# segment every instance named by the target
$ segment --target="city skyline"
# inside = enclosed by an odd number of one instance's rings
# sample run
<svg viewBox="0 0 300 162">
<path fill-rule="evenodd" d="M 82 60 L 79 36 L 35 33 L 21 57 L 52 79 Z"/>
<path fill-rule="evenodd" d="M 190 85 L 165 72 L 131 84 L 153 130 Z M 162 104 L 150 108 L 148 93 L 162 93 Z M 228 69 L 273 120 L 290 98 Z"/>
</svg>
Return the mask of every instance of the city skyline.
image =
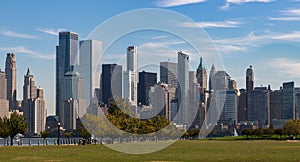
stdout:
<svg viewBox="0 0 300 162">
<path fill-rule="evenodd" d="M 0 50 L 1 69 L 4 70 L 6 53 L 11 52 L 15 52 L 17 59 L 17 101 L 22 99 L 22 89 L 23 75 L 29 67 L 35 75 L 35 79 L 39 80 L 39 85 L 44 88 L 48 112 L 48 115 L 54 114 L 55 106 L 55 45 L 57 45 L 57 31 L 65 30 L 79 33 L 79 40 L 83 40 L 93 28 L 112 16 L 122 12 L 143 7 L 159 7 L 173 10 L 191 17 L 198 25 L 202 26 L 215 42 L 224 61 L 225 69 L 237 83 L 238 88 L 246 88 L 245 81 L 245 69 L 252 65 L 255 71 L 255 87 L 271 84 L 272 89 L 279 89 L 283 82 L 294 81 L 296 87 L 299 86 L 299 60 L 298 51 L 300 50 L 299 43 L 300 38 L 297 26 L 299 26 L 299 2 L 293 1 L 279 2 L 281 1 L 265 1 L 245 3 L 242 1 L 232 3 L 224 0 L 219 2 L 207 1 L 200 3 L 188 3 L 184 1 L 177 3 L 170 1 L 154 1 L 146 2 L 132 1 L 132 5 L 124 4 L 127 2 L 109 3 L 105 3 L 103 10 L 96 8 L 101 6 L 99 2 L 95 5 L 85 4 L 81 6 L 73 5 L 77 9 L 91 8 L 92 10 L 81 15 L 74 12 L 72 16 L 69 14 L 64 15 L 64 22 L 57 19 L 57 14 L 63 15 L 66 11 L 60 12 L 51 11 L 42 6 L 38 3 L 28 2 L 19 2 L 27 4 L 17 6 L 13 5 L 15 2 L 6 2 L 3 6 L 2 14 L 1 18 L 8 23 L 0 27 Z M 152 52 L 151 47 L 158 48 L 157 43 L 165 42 L 164 48 L 168 47 L 176 51 L 172 54 L 176 57 L 177 51 L 182 50 L 171 38 L 163 34 L 154 33 L 142 35 L 132 42 L 120 43 L 123 47 L 116 47 L 111 53 L 116 52 L 119 57 L 125 56 L 124 48 L 131 44 L 139 47 L 139 53 Z M 12 7 L 25 14 L 21 15 L 6 11 Z M 33 16 L 28 10 L 27 5 L 37 8 L 34 14 L 39 16 Z M 187 24 L 181 23 L 187 27 L 198 27 L 194 24 Z M 252 13 L 253 7 L 262 12 Z M 27 21 L 29 17 L 38 20 L 33 22 Z M 91 16 L 91 20 L 85 19 L 86 16 Z M 199 10 L 206 14 L 198 14 Z M 47 6 L 56 5 L 53 2 Z M 110 12 L 107 8 L 113 8 Z M 195 62 L 198 62 L 198 58 L 195 58 Z M 48 15 L 49 19 L 45 19 Z M 83 22 L 77 20 L 84 20 Z M 25 26 L 22 24 L 29 24 Z M 149 37 L 148 39 L 142 37 Z"/>
</svg>

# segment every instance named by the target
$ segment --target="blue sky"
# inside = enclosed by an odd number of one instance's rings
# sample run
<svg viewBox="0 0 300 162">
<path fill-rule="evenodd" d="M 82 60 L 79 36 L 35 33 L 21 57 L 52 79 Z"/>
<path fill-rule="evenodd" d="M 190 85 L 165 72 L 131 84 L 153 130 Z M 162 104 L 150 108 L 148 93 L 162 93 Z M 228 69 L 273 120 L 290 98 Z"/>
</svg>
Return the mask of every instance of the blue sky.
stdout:
<svg viewBox="0 0 300 162">
<path fill-rule="evenodd" d="M 253 65 L 255 72 L 255 86 L 271 84 L 273 89 L 278 89 L 282 82 L 295 81 L 297 86 L 300 86 L 300 0 L 160 0 L 150 0 L 146 1 L 136 0 L 128 0 L 124 1 L 118 0 L 88 1 L 83 3 L 78 1 L 20 1 L 12 0 L 1 2 L 0 9 L 0 68 L 4 70 L 5 57 L 7 52 L 15 52 L 17 56 L 17 69 L 18 99 L 22 99 L 23 78 L 29 66 L 36 79 L 36 83 L 45 89 L 48 114 L 54 114 L 55 84 L 55 47 L 58 41 L 57 31 L 68 30 L 79 33 L 81 39 L 85 39 L 93 29 L 111 17 L 130 10 L 144 8 L 163 8 L 178 12 L 193 19 L 196 23 L 180 22 L 184 28 L 203 28 L 209 35 L 218 49 L 223 60 L 226 71 L 237 81 L 239 88 L 245 87 L 245 70 L 249 65 Z M 149 48 L 163 41 L 181 41 L 164 33 L 154 33 L 148 32 L 146 35 L 135 33 L 119 41 L 109 51 L 123 56 L 127 46 L 133 44 Z M 170 51 L 176 51 L 182 47 L 170 43 L 162 47 Z M 158 37 L 160 41 L 152 39 Z M 198 63 L 195 58 L 195 65 Z M 107 62 L 112 61 L 107 58 Z"/>
</svg>

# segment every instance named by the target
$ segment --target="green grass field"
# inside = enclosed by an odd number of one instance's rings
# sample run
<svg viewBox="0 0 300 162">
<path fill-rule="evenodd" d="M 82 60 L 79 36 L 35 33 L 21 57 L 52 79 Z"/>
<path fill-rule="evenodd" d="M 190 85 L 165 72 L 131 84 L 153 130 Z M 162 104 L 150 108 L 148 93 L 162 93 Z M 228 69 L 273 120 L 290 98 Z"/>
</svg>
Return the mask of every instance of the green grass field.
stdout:
<svg viewBox="0 0 300 162">
<path fill-rule="evenodd" d="M 26 146 L 21 147 L 17 146 L 11 147 L 0 147 L 0 161 L 82 161 L 158 161 L 222 161 L 273 161 L 271 162 L 280 161 L 300 161 L 300 142 L 273 141 L 267 140 L 256 141 L 246 140 L 229 141 L 209 140 L 188 140 L 186 141 L 178 141 L 170 147 L 158 152 L 142 155 L 131 155 L 114 151 L 102 145 L 66 146 L 32 146 L 30 147 Z"/>
</svg>

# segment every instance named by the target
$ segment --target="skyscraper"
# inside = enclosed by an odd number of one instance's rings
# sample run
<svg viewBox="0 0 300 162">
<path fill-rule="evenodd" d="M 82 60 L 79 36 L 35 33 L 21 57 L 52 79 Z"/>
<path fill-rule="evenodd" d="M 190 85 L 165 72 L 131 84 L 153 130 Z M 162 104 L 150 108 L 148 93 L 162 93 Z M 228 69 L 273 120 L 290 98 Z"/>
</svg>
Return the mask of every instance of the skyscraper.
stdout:
<svg viewBox="0 0 300 162">
<path fill-rule="evenodd" d="M 189 55 L 183 53 L 184 52 L 178 52 L 178 79 L 179 83 L 178 88 L 178 95 L 179 111 L 181 115 L 180 114 L 179 121 L 183 124 L 187 124 L 192 122 L 188 121 L 191 120 L 190 116 L 192 115 L 190 110 L 189 109 Z"/>
<path fill-rule="evenodd" d="M 78 70 L 84 80 L 84 83 L 85 99 L 88 105 L 87 106 L 93 101 L 93 102 L 97 101 L 95 90 L 96 88 L 100 88 L 100 81 L 101 65 L 100 67 L 101 62 L 100 61 L 102 53 L 102 43 L 101 41 L 93 40 L 82 40 L 84 41 L 80 41 L 79 49 L 80 53 L 80 61 Z"/>
<path fill-rule="evenodd" d="M 256 87 L 254 90 L 247 92 L 247 110 L 248 120 L 253 122 L 258 121 L 259 126 L 268 126 L 270 123 L 270 93 L 267 87 Z"/>
<path fill-rule="evenodd" d="M 177 79 L 178 73 L 178 66 L 177 68 L 178 64 L 177 63 L 169 62 L 160 62 L 160 82 L 168 84 L 171 87 L 177 87 L 178 85 L 178 77 Z"/>
<path fill-rule="evenodd" d="M 214 89 L 213 84 L 213 78 L 216 73 L 216 70 L 214 64 L 213 64 L 210 71 L 209 80 L 209 90 L 213 90 Z"/>
<path fill-rule="evenodd" d="M 17 78 L 16 69 L 17 71 L 16 64 L 16 57 L 14 53 L 7 53 L 5 69 L 6 78 L 7 82 L 7 99 L 9 102 L 9 108 L 10 110 L 14 110 L 17 109 L 17 103 L 16 99 L 17 95 L 16 84 L 16 76 Z"/>
<path fill-rule="evenodd" d="M 254 88 L 254 72 L 252 68 L 252 66 L 251 66 L 247 69 L 246 74 L 246 91 L 248 92 L 253 90 Z"/>
<path fill-rule="evenodd" d="M 295 119 L 296 115 L 295 114 L 295 89 L 294 82 L 289 82 L 287 83 L 283 83 L 282 98 L 283 107 L 282 112 L 282 119 Z"/>
<path fill-rule="evenodd" d="M 200 84 L 200 87 L 204 89 L 207 89 L 207 73 L 205 67 L 203 63 L 203 60 L 201 56 L 200 61 L 200 62 L 196 72 L 196 75 L 198 84 Z"/>
<path fill-rule="evenodd" d="M 6 116 L 8 117 L 9 111 L 9 101 L 7 99 L 7 83 L 6 79 L 5 72 L 4 72 L 0 70 L 0 116 L 2 119 L 5 115 Z"/>
<path fill-rule="evenodd" d="M 72 69 L 75 65 L 78 65 L 78 35 L 77 33 L 69 32 L 59 32 L 59 44 L 56 48 L 56 115 L 59 116 L 60 114 L 60 110 L 62 106 L 60 101 L 62 100 L 61 94 L 62 88 L 62 81 L 64 77 L 65 73 L 66 73 Z"/>
<path fill-rule="evenodd" d="M 46 108 L 46 102 L 45 104 L 43 89 L 39 87 L 38 89 L 35 85 L 35 81 L 34 77 L 31 73 L 30 75 L 30 70 L 28 69 L 26 74 L 24 77 L 23 94 L 22 109 L 26 118 L 26 122 L 28 123 L 28 133 L 31 135 L 35 134 L 39 134 L 41 131 L 45 130 L 46 118 L 47 113 Z"/>
<path fill-rule="evenodd" d="M 76 125 L 76 120 L 70 120 L 70 118 L 72 119 L 76 119 L 82 117 L 86 112 L 86 103 L 84 97 L 84 82 L 80 74 L 74 70 L 71 70 L 65 74 L 62 83 L 62 92 L 61 96 L 62 98 L 62 102 L 61 100 L 62 107 L 60 110 L 60 117 L 62 126 L 66 129 L 75 129 L 77 128 L 72 126 Z"/>
<path fill-rule="evenodd" d="M 149 100 L 150 102 L 149 93 L 150 87 L 155 85 L 157 82 L 157 75 L 156 73 L 152 73 L 143 71 L 144 72 L 139 72 L 139 76 L 138 91 L 138 102 L 142 104 L 142 105 L 146 105 L 149 106 Z"/>
<path fill-rule="evenodd" d="M 127 49 L 127 70 L 124 74 L 124 97 L 127 102 L 131 103 L 131 105 L 137 107 L 137 81 L 138 83 L 137 77 L 138 73 L 137 66 L 137 47 L 135 46 L 129 46 Z"/>
<path fill-rule="evenodd" d="M 110 101 L 115 100 L 118 98 L 122 98 L 122 67 L 121 65 L 113 64 L 102 64 L 102 72 L 101 85 L 102 97 L 102 101 L 103 103 L 108 105 Z"/>
</svg>

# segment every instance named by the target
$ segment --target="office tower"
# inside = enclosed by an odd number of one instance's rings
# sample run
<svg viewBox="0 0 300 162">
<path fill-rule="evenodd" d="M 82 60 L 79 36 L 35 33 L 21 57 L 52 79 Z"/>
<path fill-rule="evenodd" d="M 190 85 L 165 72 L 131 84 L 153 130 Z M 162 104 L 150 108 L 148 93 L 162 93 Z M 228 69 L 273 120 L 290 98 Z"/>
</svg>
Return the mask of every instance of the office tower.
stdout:
<svg viewBox="0 0 300 162">
<path fill-rule="evenodd" d="M 295 88 L 295 112 L 296 110 L 295 115 L 296 115 L 296 119 L 300 119 L 300 88 Z"/>
<path fill-rule="evenodd" d="M 62 81 L 62 91 L 61 89 L 62 95 L 61 93 L 62 101 L 61 101 L 62 106 L 59 119 L 60 117 L 62 127 L 69 130 L 76 129 L 76 120 L 72 119 L 77 119 L 83 116 L 86 112 L 86 103 L 84 97 L 84 81 L 80 74 L 72 69 L 72 70 L 66 73 Z"/>
<path fill-rule="evenodd" d="M 35 85 L 35 81 L 34 76 L 30 74 L 30 69 L 28 68 L 26 75 L 24 77 L 23 94 L 23 101 L 25 101 L 25 103 L 28 99 L 32 99 L 36 98 L 37 87 Z"/>
<path fill-rule="evenodd" d="M 289 82 L 287 83 L 283 83 L 282 98 L 283 105 L 282 114 L 282 119 L 295 119 L 295 97 L 294 82 Z"/>
<path fill-rule="evenodd" d="M 177 79 L 178 74 L 177 69 L 178 71 L 178 65 L 177 63 L 169 62 L 160 62 L 160 82 L 168 84 L 169 86 L 176 87 L 178 86 L 178 77 Z"/>
<path fill-rule="evenodd" d="M 231 77 L 224 71 L 218 71 L 213 75 L 211 83 L 213 88 L 211 89 L 214 90 L 226 90 L 231 88 L 229 88 L 230 82 L 232 82 Z"/>
<path fill-rule="evenodd" d="M 56 48 L 56 115 L 60 117 L 60 110 L 62 106 L 61 103 L 62 97 L 60 96 L 62 93 L 62 81 L 64 77 L 65 73 L 66 73 L 71 70 L 74 66 L 78 65 L 78 35 L 77 33 L 69 32 L 59 32 L 59 44 Z"/>
<path fill-rule="evenodd" d="M 139 104 L 149 106 L 149 100 L 150 102 L 149 93 L 150 87 L 155 85 L 157 82 L 157 74 L 155 73 L 148 72 L 142 71 L 144 72 L 139 72 L 139 76 L 138 91 L 138 102 Z"/>
<path fill-rule="evenodd" d="M 0 116 L 2 119 L 5 115 L 6 116 L 8 117 L 9 113 L 9 101 L 7 99 L 7 81 L 6 79 L 5 72 L 4 72 L 0 70 Z"/>
<path fill-rule="evenodd" d="M 237 122 L 239 123 L 243 121 L 247 121 L 247 113 L 246 104 L 247 106 L 246 99 L 246 91 L 247 90 L 243 89 L 238 90 L 240 91 L 240 95 L 238 97 L 238 118 Z"/>
<path fill-rule="evenodd" d="M 178 79 L 179 83 L 178 88 L 178 98 L 179 108 L 179 112 L 181 115 L 179 116 L 179 120 L 181 123 L 182 124 L 187 124 L 192 123 L 188 121 L 192 119 L 189 117 L 193 114 L 191 112 L 189 109 L 189 57 L 188 55 L 183 53 L 181 52 L 182 51 L 178 52 Z"/>
<path fill-rule="evenodd" d="M 102 73 L 101 84 L 102 98 L 102 102 L 105 104 L 109 105 L 110 101 L 114 101 L 119 98 L 122 98 L 122 67 L 121 65 L 113 64 L 102 64 Z"/>
<path fill-rule="evenodd" d="M 278 120 L 282 119 L 282 108 L 283 104 L 282 99 L 283 98 L 282 93 L 282 87 L 280 90 L 270 91 L 270 116 L 271 124 L 273 120 Z"/>
<path fill-rule="evenodd" d="M 38 134 L 42 131 L 45 130 L 46 118 L 47 113 L 46 108 L 46 102 L 45 104 L 43 89 L 39 87 L 38 89 L 35 85 L 35 81 L 34 77 L 31 73 L 30 75 L 30 70 L 28 69 L 26 74 L 24 77 L 23 94 L 22 109 L 26 118 L 26 122 L 28 123 L 28 134 L 32 135 L 34 134 Z"/>
<path fill-rule="evenodd" d="M 237 110 L 238 102 L 235 90 L 217 90 L 216 93 L 216 98 L 217 104 L 221 104 L 216 107 L 223 107 L 223 108 L 222 112 L 218 112 L 220 113 L 219 124 L 234 125 L 237 123 Z M 223 100 L 225 102 L 222 102 Z M 220 100 L 221 102 L 219 102 Z"/>
<path fill-rule="evenodd" d="M 200 87 L 204 89 L 207 89 L 207 74 L 206 69 L 204 65 L 202 57 L 201 56 L 200 61 L 199 66 L 198 66 L 196 74 L 198 84 L 200 84 Z"/>
<path fill-rule="evenodd" d="M 270 93 L 267 88 L 268 87 L 256 87 L 253 91 L 247 92 L 247 109 L 248 121 L 253 121 L 253 122 L 257 121 L 260 127 L 261 126 L 268 126 L 270 123 Z"/>
<path fill-rule="evenodd" d="M 6 78 L 7 82 L 7 99 L 9 102 L 9 110 L 16 110 L 17 108 L 17 103 L 16 99 L 17 95 L 16 84 L 16 79 L 17 75 L 16 70 L 17 72 L 16 63 L 16 57 L 14 53 L 7 53 L 5 69 Z"/>
<path fill-rule="evenodd" d="M 247 69 L 246 74 L 246 89 L 247 93 L 248 91 L 252 91 L 254 88 L 254 72 L 252 68 L 252 66 L 251 66 Z"/>
<path fill-rule="evenodd" d="M 133 106 L 135 106 L 136 109 L 137 107 L 137 86 L 138 82 L 137 78 L 138 73 L 137 64 L 137 47 L 135 46 L 129 46 L 127 49 L 127 70 L 124 74 L 124 99 L 128 102 Z"/>
<path fill-rule="evenodd" d="M 213 78 L 216 73 L 216 69 L 214 65 L 215 64 L 213 64 L 210 71 L 209 80 L 209 90 L 213 90 L 214 89 L 213 84 Z"/>
<path fill-rule="evenodd" d="M 80 57 L 79 61 L 80 61 L 78 70 L 84 80 L 85 99 L 87 103 L 88 107 L 90 103 L 95 102 L 97 103 L 97 97 L 95 96 L 95 92 L 96 88 L 100 88 L 100 83 L 101 63 L 100 61 L 102 53 L 102 43 L 101 41 L 93 40 L 84 40 L 79 42 L 79 48 L 80 54 L 79 52 Z"/>
</svg>

